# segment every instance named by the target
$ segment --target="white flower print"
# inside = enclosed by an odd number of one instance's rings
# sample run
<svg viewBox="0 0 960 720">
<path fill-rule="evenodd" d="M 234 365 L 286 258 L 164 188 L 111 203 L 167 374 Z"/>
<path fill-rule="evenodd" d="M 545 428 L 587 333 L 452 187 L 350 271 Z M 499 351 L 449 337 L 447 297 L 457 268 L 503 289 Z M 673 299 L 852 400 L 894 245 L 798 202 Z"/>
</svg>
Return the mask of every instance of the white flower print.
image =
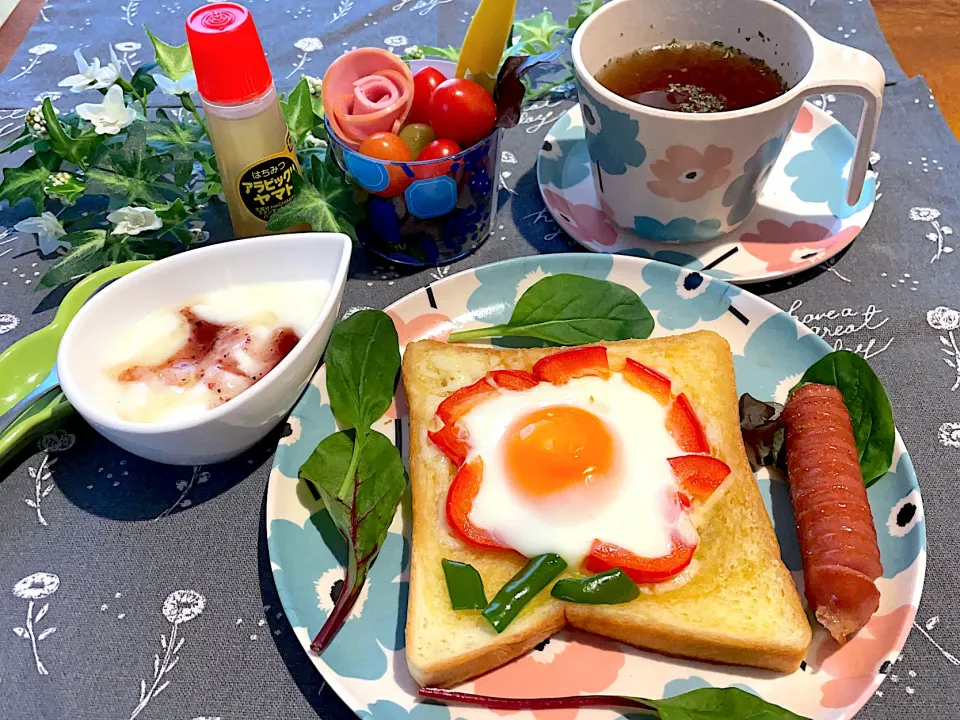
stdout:
<svg viewBox="0 0 960 720">
<path fill-rule="evenodd" d="M 197 91 L 197 82 L 194 70 L 192 70 L 178 80 L 175 81 L 160 73 L 153 74 L 153 78 L 157 84 L 157 87 L 165 94 L 172 96 L 188 95 Z"/>
<path fill-rule="evenodd" d="M 138 11 L 141 0 L 128 0 L 127 4 L 121 6 L 121 10 L 124 12 L 122 18 L 129 26 L 134 27 L 133 19 L 138 13 Z"/>
<path fill-rule="evenodd" d="M 338 567 L 326 570 L 314 584 L 319 608 L 328 613 L 332 612 L 336 599 L 341 591 L 344 583 L 344 572 L 342 568 Z M 349 615 L 349 619 L 359 619 L 368 597 L 370 583 L 365 583 Z"/>
<path fill-rule="evenodd" d="M 383 41 L 388 48 L 389 46 L 393 52 L 397 48 L 402 48 L 408 46 L 408 40 L 406 36 L 400 35 L 386 37 Z"/>
<path fill-rule="evenodd" d="M 540 280 L 550 275 L 545 272 L 538 266 L 537 268 L 526 275 L 518 284 L 516 294 L 516 301 L 520 298 L 526 290 Z"/>
<path fill-rule="evenodd" d="M 92 122 L 96 133 L 102 135 L 115 135 L 133 122 L 136 118 L 135 110 L 125 105 L 122 89 L 116 85 L 111 85 L 104 98 L 103 103 L 83 103 L 76 106 L 76 113 L 82 118 Z"/>
<path fill-rule="evenodd" d="M 14 229 L 18 231 L 37 235 L 38 245 L 41 252 L 46 255 L 56 252 L 59 248 L 69 248 L 71 244 L 58 240 L 67 234 L 55 215 L 49 211 L 45 211 L 39 216 L 22 220 L 14 225 Z"/>
<path fill-rule="evenodd" d="M 15 80 L 23 76 L 31 73 L 34 68 L 39 64 L 42 56 L 54 51 L 57 49 L 57 45 L 50 43 L 41 43 L 31 47 L 27 50 L 31 57 L 28 64 L 21 66 L 21 72 L 9 78 L 8 82 Z"/>
<path fill-rule="evenodd" d="M 294 67 L 286 77 L 287 79 L 300 71 L 310 58 L 310 53 L 319 51 L 323 49 L 323 43 L 318 37 L 305 37 L 294 42 L 294 47 L 301 51 L 298 55 L 298 62 L 294 63 Z"/>
<path fill-rule="evenodd" d="M 164 652 L 162 659 L 159 653 L 154 654 L 153 673 L 153 681 L 149 689 L 145 680 L 141 678 L 140 685 L 139 702 L 130 715 L 130 720 L 134 720 L 146 707 L 150 701 L 169 686 L 171 680 L 164 680 L 165 676 L 174 669 L 179 660 L 179 653 L 186 639 L 178 636 L 180 626 L 198 617 L 206 607 L 206 598 L 195 590 L 176 590 L 168 595 L 162 606 L 162 614 L 171 625 L 169 636 L 164 632 L 160 638 L 161 647 Z"/>
<path fill-rule="evenodd" d="M 58 429 L 50 433 L 43 435 L 37 444 L 39 449 L 49 452 L 62 452 L 68 450 L 74 446 L 75 442 L 75 435 L 69 433 L 62 429 Z"/>
<path fill-rule="evenodd" d="M 60 579 L 56 574 L 44 572 L 36 572 L 22 579 L 15 584 L 12 591 L 15 596 L 21 599 L 34 600 L 44 599 L 55 593 L 58 589 L 60 585 Z"/>
<path fill-rule="evenodd" d="M 354 4 L 353 0 L 340 0 L 336 11 L 333 15 L 329 24 L 332 24 L 346 15 L 352 8 Z"/>
<path fill-rule="evenodd" d="M 58 83 L 58 87 L 69 87 L 72 92 L 76 93 L 91 89 L 103 89 L 111 86 L 120 76 L 120 62 L 112 46 L 109 49 L 111 57 L 111 62 L 101 67 L 99 58 L 94 57 L 92 62 L 88 63 L 79 49 L 75 50 L 74 55 L 78 68 L 78 73 L 65 78 Z"/>
<path fill-rule="evenodd" d="M 18 327 L 20 321 L 18 317 L 9 313 L 2 313 L 0 316 L 0 335 L 10 332 Z"/>
<path fill-rule="evenodd" d="M 38 644 L 56 632 L 56 627 L 49 627 L 37 633 L 36 626 L 45 616 L 49 609 L 48 601 L 34 614 L 35 602 L 49 597 L 57 591 L 60 585 L 60 579 L 56 574 L 47 572 L 36 572 L 22 579 L 15 584 L 12 591 L 15 597 L 28 600 L 28 606 L 25 627 L 14 627 L 13 631 L 18 637 L 30 640 L 37 671 L 41 675 L 47 675 L 48 671 L 39 656 Z"/>
<path fill-rule="evenodd" d="M 951 447 L 960 448 L 960 423 L 954 422 L 947 422 L 940 425 L 938 432 L 938 437 L 940 444 L 946 447 Z"/>
<path fill-rule="evenodd" d="M 33 482 L 33 497 L 23 499 L 26 505 L 35 510 L 38 522 L 43 526 L 49 525 L 41 510 L 41 503 L 50 493 L 55 485 L 52 481 L 52 467 L 56 462 L 56 458 L 51 459 L 48 452 L 45 452 L 38 467 L 28 466 L 28 474 Z"/>
<path fill-rule="evenodd" d="M 189 481 L 181 480 L 177 482 L 175 486 L 181 493 L 175 502 L 154 519 L 156 521 L 166 517 L 178 508 L 186 508 L 192 505 L 192 501 L 187 497 L 196 484 L 203 484 L 209 481 L 210 473 L 202 470 L 202 466 L 193 466 L 191 477 Z"/>
<path fill-rule="evenodd" d="M 107 220 L 116 224 L 110 234 L 117 235 L 138 235 L 142 232 L 160 229 L 163 223 L 154 210 L 140 206 L 126 206 L 107 214 Z"/>
<path fill-rule="evenodd" d="M 142 47 L 141 43 L 134 41 L 126 41 L 114 43 L 114 48 L 121 53 L 120 62 L 127 67 L 127 69 L 132 75 L 134 72 L 134 66 L 140 64 L 140 61 L 136 59 L 136 54 Z"/>
<path fill-rule="evenodd" d="M 38 94 L 34 97 L 34 101 L 40 103 L 44 100 L 49 98 L 51 102 L 55 102 L 62 97 L 62 93 L 55 91 L 45 91 Z"/>
<path fill-rule="evenodd" d="M 954 370 L 956 378 L 951 390 L 956 391 L 960 386 L 960 348 L 957 343 L 954 331 L 960 329 L 960 312 L 945 306 L 939 306 L 927 312 L 927 321 L 931 328 L 947 333 L 940 336 L 941 350 L 947 357 L 942 358 L 945 363 Z"/>
<path fill-rule="evenodd" d="M 114 44 L 115 49 L 120 52 L 135 52 L 141 49 L 142 46 L 141 43 L 134 41 L 129 41 L 125 42 L 119 42 Z"/>
<path fill-rule="evenodd" d="M 925 235 L 926 239 L 936 243 L 937 249 L 930 262 L 933 263 L 940 259 L 943 254 L 948 254 L 953 252 L 953 247 L 949 246 L 945 244 L 947 237 L 953 234 L 953 230 L 950 226 L 942 225 L 939 221 L 941 214 L 937 209 L 933 208 L 914 207 L 909 209 L 909 216 L 912 221 L 929 222 L 933 230 Z"/>
<path fill-rule="evenodd" d="M 517 164 L 518 161 L 514 153 L 505 150 L 501 152 L 501 162 L 508 164 Z"/>
<path fill-rule="evenodd" d="M 301 435 L 302 427 L 300 419 L 295 416 L 290 416 L 287 421 L 283 436 L 279 439 L 279 444 L 284 445 L 291 445 L 298 441 Z"/>
</svg>

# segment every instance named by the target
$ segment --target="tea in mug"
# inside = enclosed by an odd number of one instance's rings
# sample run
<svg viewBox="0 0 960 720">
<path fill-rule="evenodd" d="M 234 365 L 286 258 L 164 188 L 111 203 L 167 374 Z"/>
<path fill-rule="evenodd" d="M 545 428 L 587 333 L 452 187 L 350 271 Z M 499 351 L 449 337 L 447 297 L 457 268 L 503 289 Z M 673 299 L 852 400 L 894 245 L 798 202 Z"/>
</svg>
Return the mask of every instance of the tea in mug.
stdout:
<svg viewBox="0 0 960 720">
<path fill-rule="evenodd" d="M 788 88 L 778 73 L 761 60 L 750 56 L 738 49 L 719 43 L 680 43 L 672 41 L 667 44 L 639 50 L 608 62 L 596 75 L 597 81 L 609 90 L 624 98 L 646 106 L 680 112 L 707 113 L 737 110 L 761 104 L 782 95 Z"/>
</svg>

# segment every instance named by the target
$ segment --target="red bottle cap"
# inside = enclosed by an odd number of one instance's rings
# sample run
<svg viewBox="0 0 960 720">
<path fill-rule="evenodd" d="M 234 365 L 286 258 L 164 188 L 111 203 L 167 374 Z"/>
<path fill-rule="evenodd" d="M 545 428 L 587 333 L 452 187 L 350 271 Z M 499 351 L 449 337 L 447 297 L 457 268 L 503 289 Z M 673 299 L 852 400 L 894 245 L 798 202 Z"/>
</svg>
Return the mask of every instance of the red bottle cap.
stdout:
<svg viewBox="0 0 960 720">
<path fill-rule="evenodd" d="M 266 92 L 272 83 L 272 75 L 266 60 L 260 39 L 249 11 L 241 5 L 225 2 L 209 4 L 192 12 L 186 22 L 186 32 L 195 71 L 199 92 L 203 99 L 218 104 L 239 104 L 255 98 Z"/>
</svg>

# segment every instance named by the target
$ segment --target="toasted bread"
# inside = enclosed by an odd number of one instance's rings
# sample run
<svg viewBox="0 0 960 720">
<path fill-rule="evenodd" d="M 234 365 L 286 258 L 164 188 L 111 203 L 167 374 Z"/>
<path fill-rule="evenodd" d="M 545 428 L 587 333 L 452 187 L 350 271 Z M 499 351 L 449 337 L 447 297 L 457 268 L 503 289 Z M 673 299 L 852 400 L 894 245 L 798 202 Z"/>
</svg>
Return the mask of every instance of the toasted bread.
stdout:
<svg viewBox="0 0 960 720">
<path fill-rule="evenodd" d="M 422 685 L 449 687 L 505 664 L 567 625 L 639 647 L 684 657 L 791 672 L 800 666 L 812 636 L 791 576 L 780 560 L 779 546 L 746 457 L 740 434 L 734 371 L 728 344 L 715 333 L 703 331 L 667 338 L 606 343 L 611 369 L 619 370 L 628 356 L 671 377 L 674 393 L 685 392 L 696 409 L 714 454 L 730 466 L 732 473 L 693 517 L 701 538 L 692 567 L 681 580 L 645 588 L 638 599 L 621 605 L 580 605 L 554 600 L 547 591 L 541 592 L 500 635 L 478 613 L 452 611 L 441 566 L 443 557 L 469 563 L 479 570 L 489 598 L 526 562 L 517 553 L 477 548 L 466 543 L 449 531 L 444 514 L 445 496 L 457 468 L 427 438 L 438 405 L 444 397 L 495 369 L 531 369 L 537 360 L 557 349 L 506 350 L 460 346 L 424 340 L 407 346 L 403 362 L 403 380 L 410 410 L 410 470 L 413 498 L 413 534 L 406 639 L 407 664 L 414 679 Z"/>
</svg>

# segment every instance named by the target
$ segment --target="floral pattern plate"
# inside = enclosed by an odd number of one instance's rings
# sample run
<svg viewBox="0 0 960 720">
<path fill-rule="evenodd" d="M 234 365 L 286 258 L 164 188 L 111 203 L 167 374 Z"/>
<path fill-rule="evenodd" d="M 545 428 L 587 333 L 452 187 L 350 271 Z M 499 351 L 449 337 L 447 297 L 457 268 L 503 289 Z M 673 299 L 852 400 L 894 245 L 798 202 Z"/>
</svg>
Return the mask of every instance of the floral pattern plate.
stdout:
<svg viewBox="0 0 960 720">
<path fill-rule="evenodd" d="M 494 695 L 543 696 L 602 691 L 659 698 L 706 686 L 737 686 L 817 720 L 849 719 L 872 696 L 901 649 L 912 625 L 921 594 L 926 556 L 926 539 L 920 495 L 910 458 L 898 435 L 894 462 L 889 473 L 869 489 L 884 569 L 880 609 L 866 628 L 841 649 L 818 627 L 803 669 L 789 675 L 673 659 L 589 636 L 563 632 L 516 661 L 463 686 L 463 690 Z M 404 631 L 409 551 L 409 505 L 399 510 L 358 604 L 328 650 L 319 658 L 307 649 L 326 617 L 343 574 L 344 542 L 307 483 L 297 480 L 298 470 L 320 440 L 336 430 L 325 388 L 325 370 L 321 368 L 289 418 L 289 427 L 278 448 L 269 482 L 266 509 L 269 556 L 281 602 L 297 637 L 322 676 L 361 718 L 435 720 L 494 720 L 492 711 L 419 704 L 404 659 Z M 727 338 L 734 354 L 739 391 L 781 401 L 806 367 L 830 350 L 825 342 L 771 304 L 720 280 L 662 262 L 616 255 L 560 254 L 515 259 L 459 273 L 414 292 L 387 309 L 396 324 L 401 345 L 426 336 L 444 340 L 453 327 L 505 322 L 521 292 L 546 274 L 573 273 L 611 280 L 635 289 L 656 319 L 655 336 L 709 328 Z M 802 574 L 787 486 L 762 476 L 757 480 L 777 531 L 785 562 L 799 582 Z M 374 426 L 407 452 L 407 411 L 401 390 L 389 412 Z M 522 720 L 585 720 L 616 717 L 607 710 L 522 713 Z"/>
<path fill-rule="evenodd" d="M 733 232 L 714 240 L 675 246 L 643 239 L 614 225 L 602 211 L 591 172 L 580 106 L 572 106 L 547 133 L 537 160 L 537 178 L 545 204 L 558 224 L 575 240 L 591 251 L 651 257 L 695 270 L 709 269 L 712 275 L 737 283 L 759 282 L 795 274 L 831 258 L 852 243 L 872 214 L 877 190 L 877 172 L 869 170 L 860 202 L 853 208 L 845 204 L 846 174 L 856 145 L 853 136 L 837 120 L 812 104 L 805 103 L 751 215 Z"/>
</svg>

